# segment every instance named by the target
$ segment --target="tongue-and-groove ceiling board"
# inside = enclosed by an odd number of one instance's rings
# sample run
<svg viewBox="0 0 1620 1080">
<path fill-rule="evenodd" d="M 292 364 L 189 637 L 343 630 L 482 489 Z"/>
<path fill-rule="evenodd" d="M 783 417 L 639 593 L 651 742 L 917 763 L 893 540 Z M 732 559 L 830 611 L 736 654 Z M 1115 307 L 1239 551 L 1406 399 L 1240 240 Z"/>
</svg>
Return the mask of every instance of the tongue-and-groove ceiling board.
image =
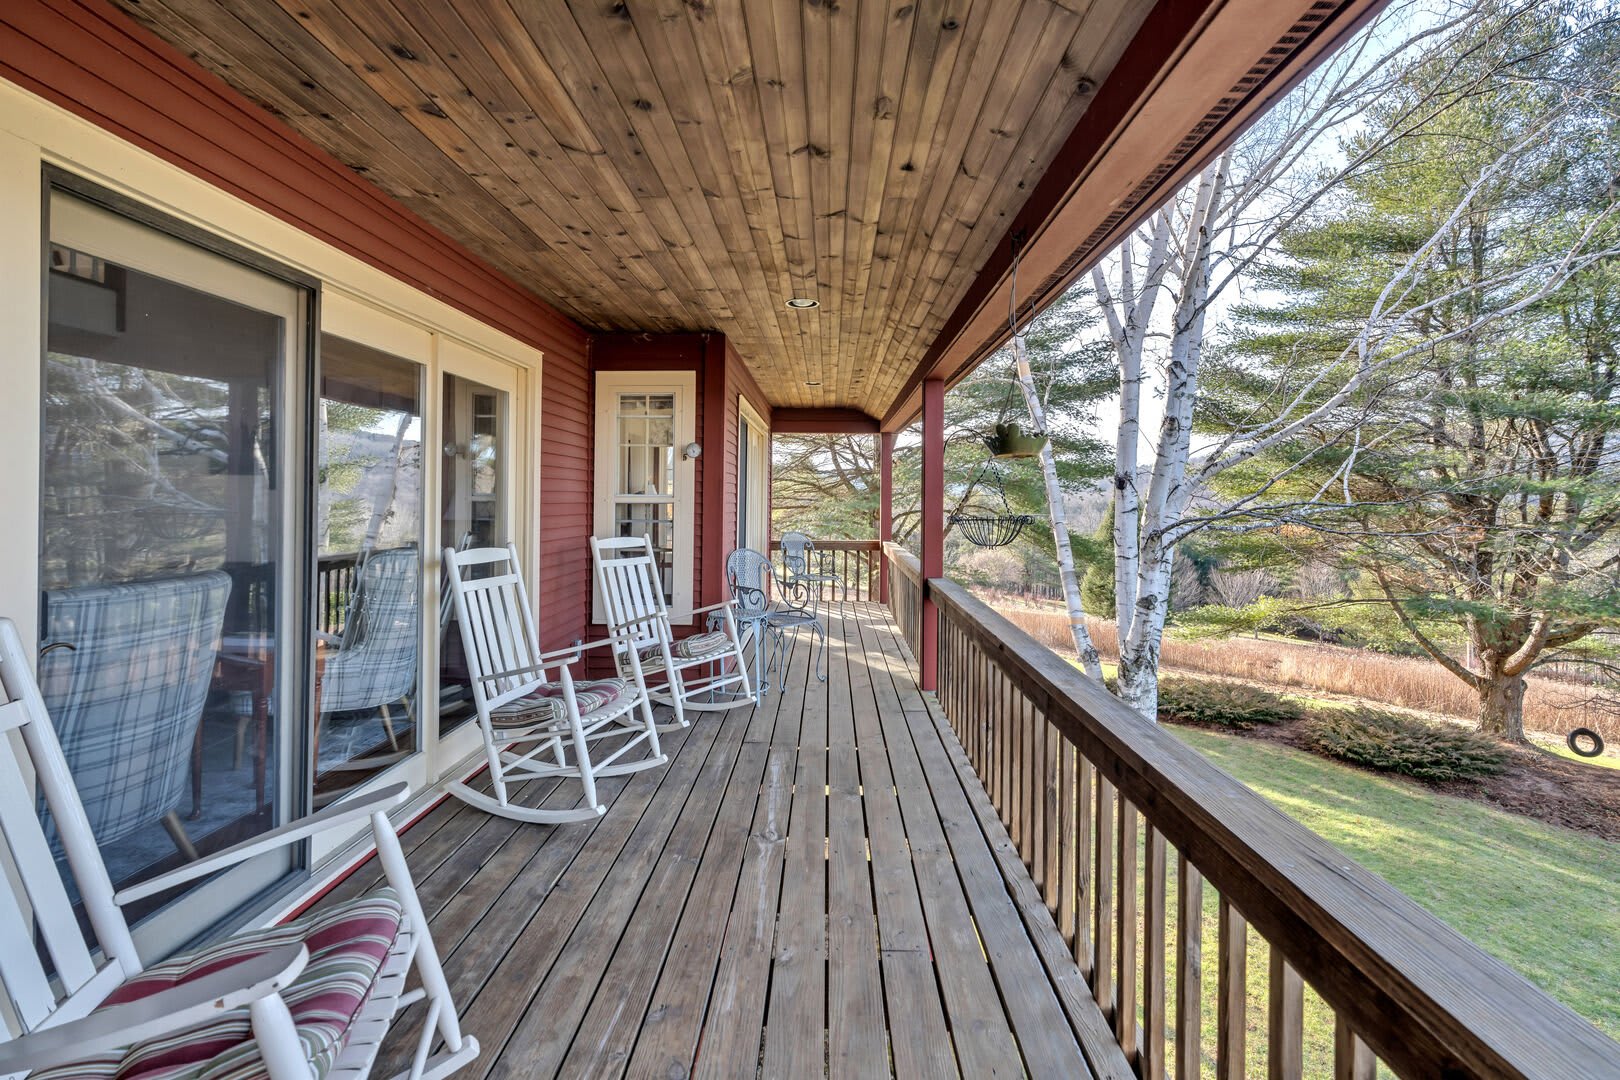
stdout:
<svg viewBox="0 0 1620 1080">
<path fill-rule="evenodd" d="M 594 0 L 115 0 L 126 12 L 587 328 L 642 331 L 722 330 L 776 405 L 851 408 L 882 416 L 1152 6 L 1138 0 Z M 814 296 L 821 308 L 801 313 L 783 306 L 789 296 Z"/>
</svg>

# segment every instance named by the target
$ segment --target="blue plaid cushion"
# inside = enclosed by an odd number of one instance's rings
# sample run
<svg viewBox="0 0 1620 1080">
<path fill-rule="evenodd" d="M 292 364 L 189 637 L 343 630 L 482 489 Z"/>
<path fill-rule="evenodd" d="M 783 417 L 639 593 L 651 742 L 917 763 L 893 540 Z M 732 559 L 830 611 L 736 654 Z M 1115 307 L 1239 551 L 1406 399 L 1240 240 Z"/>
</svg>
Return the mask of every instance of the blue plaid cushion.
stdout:
<svg viewBox="0 0 1620 1080">
<path fill-rule="evenodd" d="M 547 682 L 526 695 L 506 703 L 491 711 L 490 719 L 493 726 L 507 728 L 530 727 L 549 722 L 562 722 L 567 716 L 563 684 L 559 682 Z M 628 681 L 617 678 L 574 682 L 575 697 L 582 721 L 591 721 L 612 710 L 624 711 L 635 702 Z"/>
<path fill-rule="evenodd" d="M 96 838 L 104 847 L 150 824 L 181 801 L 189 779 L 192 748 L 212 677 L 231 580 L 224 572 L 212 571 L 183 577 L 69 588 L 45 593 L 44 642 L 72 644 L 73 648 L 46 652 L 39 665 L 41 691 Z M 56 842 L 54 824 L 47 822 L 52 840 Z"/>
</svg>

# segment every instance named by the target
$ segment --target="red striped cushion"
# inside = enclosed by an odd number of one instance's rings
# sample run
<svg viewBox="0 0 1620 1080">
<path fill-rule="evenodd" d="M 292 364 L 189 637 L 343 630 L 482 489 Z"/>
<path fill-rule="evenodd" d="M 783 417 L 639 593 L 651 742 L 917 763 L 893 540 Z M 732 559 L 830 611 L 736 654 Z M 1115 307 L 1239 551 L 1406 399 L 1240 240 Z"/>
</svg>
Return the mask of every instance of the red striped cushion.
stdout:
<svg viewBox="0 0 1620 1080">
<path fill-rule="evenodd" d="M 693 659 L 724 653 L 730 649 L 730 637 L 724 630 L 690 635 L 673 642 L 671 646 L 672 656 L 677 659 Z M 651 660 L 661 660 L 661 651 L 657 645 L 642 650 L 641 659 L 645 662 Z"/>
<path fill-rule="evenodd" d="M 508 728 L 531 727 L 540 723 L 563 720 L 567 716 L 563 685 L 559 682 L 549 682 L 540 685 L 530 693 L 498 707 L 490 712 L 493 726 Z M 575 681 L 574 686 L 576 703 L 582 719 L 590 719 L 595 714 L 610 708 L 621 708 L 629 692 L 629 684 L 625 679 L 610 678 L 597 680 Z"/>
<path fill-rule="evenodd" d="M 397 936 L 403 913 L 391 889 L 384 890 L 293 923 L 247 932 L 224 942 L 156 965 L 123 984 L 106 1000 L 106 1006 L 139 1000 L 280 946 L 304 942 L 311 958 L 301 976 L 283 993 L 315 1077 L 323 1077 L 342 1050 L 348 1029 L 368 998 L 381 965 Z M 265 1067 L 251 1032 L 248 1009 L 243 1007 L 171 1036 L 151 1040 L 30 1075 L 30 1080 L 113 1078 L 120 1080 L 245 1080 L 265 1077 Z"/>
</svg>

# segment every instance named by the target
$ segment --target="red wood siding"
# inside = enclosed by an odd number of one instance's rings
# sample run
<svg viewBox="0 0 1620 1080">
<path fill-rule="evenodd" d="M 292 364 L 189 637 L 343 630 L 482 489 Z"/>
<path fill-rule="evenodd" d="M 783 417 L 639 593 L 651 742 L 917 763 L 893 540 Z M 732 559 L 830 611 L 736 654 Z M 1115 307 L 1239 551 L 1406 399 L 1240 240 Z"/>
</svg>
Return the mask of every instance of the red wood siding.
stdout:
<svg viewBox="0 0 1620 1080">
<path fill-rule="evenodd" d="M 541 491 L 542 509 L 540 585 L 542 633 L 552 646 L 583 637 L 587 619 L 590 468 L 586 331 L 165 43 L 101 0 L 11 0 L 0 8 L 0 75 L 278 218 L 513 337 L 544 352 Z"/>
<path fill-rule="evenodd" d="M 724 544 L 723 560 L 736 545 L 738 531 L 739 479 L 740 475 L 739 444 L 741 426 L 738 396 L 743 396 L 766 423 L 768 429 L 772 424 L 772 408 L 737 352 L 728 341 L 725 346 L 725 391 L 726 413 L 724 470 L 725 492 L 722 513 Z M 767 500 L 770 485 L 767 481 Z"/>
<path fill-rule="evenodd" d="M 558 648 L 588 635 L 591 565 L 587 542 L 592 530 L 592 396 L 587 354 L 584 349 L 573 355 L 546 354 L 542 379 L 542 451 L 540 476 L 541 560 L 538 576 L 540 626 L 545 648 Z"/>
</svg>

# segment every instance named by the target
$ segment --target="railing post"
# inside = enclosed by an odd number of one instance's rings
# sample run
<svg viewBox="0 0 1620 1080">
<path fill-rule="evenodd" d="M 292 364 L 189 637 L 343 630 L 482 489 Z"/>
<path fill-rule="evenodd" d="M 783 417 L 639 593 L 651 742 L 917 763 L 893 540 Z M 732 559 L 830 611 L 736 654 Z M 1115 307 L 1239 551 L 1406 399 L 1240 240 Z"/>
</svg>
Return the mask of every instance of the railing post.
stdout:
<svg viewBox="0 0 1620 1080">
<path fill-rule="evenodd" d="M 937 610 L 928 590 L 929 579 L 941 577 L 943 573 L 944 493 L 944 381 L 929 378 L 923 384 L 922 472 L 920 509 L 922 526 L 921 565 L 922 614 L 919 641 L 920 688 L 929 691 L 936 690 L 938 661 L 937 650 Z"/>
<path fill-rule="evenodd" d="M 879 435 L 879 470 L 880 484 L 878 514 L 878 533 L 879 547 L 875 557 L 879 564 L 879 589 L 878 602 L 887 604 L 889 600 L 889 567 L 881 546 L 893 539 L 892 497 L 893 489 L 893 476 L 892 461 L 895 445 L 895 433 L 885 432 Z"/>
</svg>

